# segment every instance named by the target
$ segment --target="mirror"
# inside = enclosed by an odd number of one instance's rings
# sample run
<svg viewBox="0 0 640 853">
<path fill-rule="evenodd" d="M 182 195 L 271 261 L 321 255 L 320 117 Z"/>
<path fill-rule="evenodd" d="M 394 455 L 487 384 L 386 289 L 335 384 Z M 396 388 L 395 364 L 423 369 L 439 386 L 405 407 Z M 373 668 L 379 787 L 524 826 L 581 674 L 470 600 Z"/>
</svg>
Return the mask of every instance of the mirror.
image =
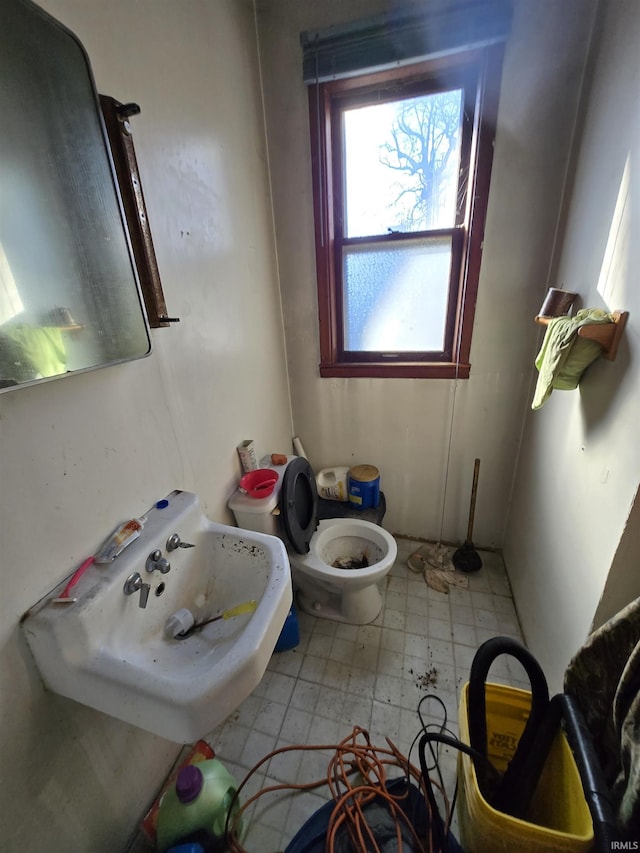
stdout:
<svg viewBox="0 0 640 853">
<path fill-rule="evenodd" d="M 0 391 L 144 356 L 151 350 L 149 331 L 93 76 L 85 50 L 73 34 L 29 0 L 2 0 L 0 7 L 0 199 Z"/>
</svg>

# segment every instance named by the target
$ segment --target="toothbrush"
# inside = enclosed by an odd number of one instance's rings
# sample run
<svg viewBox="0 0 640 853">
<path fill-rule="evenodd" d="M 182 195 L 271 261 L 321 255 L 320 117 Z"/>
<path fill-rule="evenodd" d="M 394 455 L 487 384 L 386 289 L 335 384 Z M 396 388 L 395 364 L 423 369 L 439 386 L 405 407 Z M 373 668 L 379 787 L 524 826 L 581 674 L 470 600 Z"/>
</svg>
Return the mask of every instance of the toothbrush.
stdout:
<svg viewBox="0 0 640 853">
<path fill-rule="evenodd" d="M 257 607 L 257 601 L 251 600 L 226 610 L 221 614 L 194 624 L 190 628 L 183 632 L 176 635 L 176 638 L 184 638 L 189 636 L 194 632 L 211 623 L 222 619 L 226 620 L 241 615 L 248 613 L 253 613 Z"/>
<path fill-rule="evenodd" d="M 52 599 L 53 603 L 73 603 L 77 600 L 69 596 L 70 591 L 80 578 L 95 561 L 95 557 L 91 556 L 83 561 L 83 562 L 73 574 L 69 581 L 60 595 Z"/>
</svg>

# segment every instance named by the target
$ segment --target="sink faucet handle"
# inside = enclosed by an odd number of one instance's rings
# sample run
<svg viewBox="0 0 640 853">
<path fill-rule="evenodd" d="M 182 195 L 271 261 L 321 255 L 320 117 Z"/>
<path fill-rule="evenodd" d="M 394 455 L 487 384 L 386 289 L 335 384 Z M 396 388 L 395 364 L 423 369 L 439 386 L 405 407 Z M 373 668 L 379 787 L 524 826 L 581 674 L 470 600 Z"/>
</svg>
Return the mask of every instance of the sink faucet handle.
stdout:
<svg viewBox="0 0 640 853">
<path fill-rule="evenodd" d="M 171 567 L 169 561 L 163 558 L 160 550 L 156 548 L 147 558 L 145 565 L 146 570 L 150 573 L 157 570 L 164 574 L 168 573 Z"/>
<path fill-rule="evenodd" d="M 142 581 L 142 578 L 138 572 L 133 572 L 126 580 L 123 589 L 125 595 L 129 596 L 140 590 L 139 607 L 143 609 L 146 608 L 150 589 L 150 585 Z"/>
<path fill-rule="evenodd" d="M 182 541 L 178 533 L 172 533 L 169 537 L 166 543 L 166 549 L 170 552 L 179 548 L 192 548 L 196 545 Z"/>
</svg>

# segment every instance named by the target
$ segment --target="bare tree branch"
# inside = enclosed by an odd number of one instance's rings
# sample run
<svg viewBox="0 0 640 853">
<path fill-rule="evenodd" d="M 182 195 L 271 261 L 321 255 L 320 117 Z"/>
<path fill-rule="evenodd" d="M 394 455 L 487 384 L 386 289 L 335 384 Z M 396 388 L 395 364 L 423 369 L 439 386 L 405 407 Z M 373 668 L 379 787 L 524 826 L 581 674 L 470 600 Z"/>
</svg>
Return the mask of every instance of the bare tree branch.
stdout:
<svg viewBox="0 0 640 853">
<path fill-rule="evenodd" d="M 389 168 L 416 179 L 409 185 L 405 182 L 401 185 L 393 206 L 404 216 L 404 225 L 422 224 L 428 226 L 437 220 L 447 189 L 447 174 L 452 158 L 458 151 L 461 108 L 461 92 L 455 91 L 412 99 L 402 103 L 390 133 L 391 139 L 381 147 L 380 162 Z M 411 206 L 411 195 L 415 199 Z"/>
</svg>

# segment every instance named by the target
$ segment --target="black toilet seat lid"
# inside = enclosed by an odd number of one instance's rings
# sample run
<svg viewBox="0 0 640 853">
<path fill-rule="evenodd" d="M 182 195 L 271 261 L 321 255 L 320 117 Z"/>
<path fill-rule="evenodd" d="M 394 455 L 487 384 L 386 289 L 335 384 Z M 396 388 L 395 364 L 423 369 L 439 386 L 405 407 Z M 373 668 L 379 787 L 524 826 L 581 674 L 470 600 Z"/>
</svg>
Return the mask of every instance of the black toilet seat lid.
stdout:
<svg viewBox="0 0 640 853">
<path fill-rule="evenodd" d="M 288 464 L 283 477 L 280 506 L 281 517 L 286 535 L 294 550 L 298 553 L 303 554 L 308 553 L 310 540 L 318 525 L 318 497 L 315 479 L 313 472 L 307 460 L 302 457 L 297 457 Z"/>
</svg>

